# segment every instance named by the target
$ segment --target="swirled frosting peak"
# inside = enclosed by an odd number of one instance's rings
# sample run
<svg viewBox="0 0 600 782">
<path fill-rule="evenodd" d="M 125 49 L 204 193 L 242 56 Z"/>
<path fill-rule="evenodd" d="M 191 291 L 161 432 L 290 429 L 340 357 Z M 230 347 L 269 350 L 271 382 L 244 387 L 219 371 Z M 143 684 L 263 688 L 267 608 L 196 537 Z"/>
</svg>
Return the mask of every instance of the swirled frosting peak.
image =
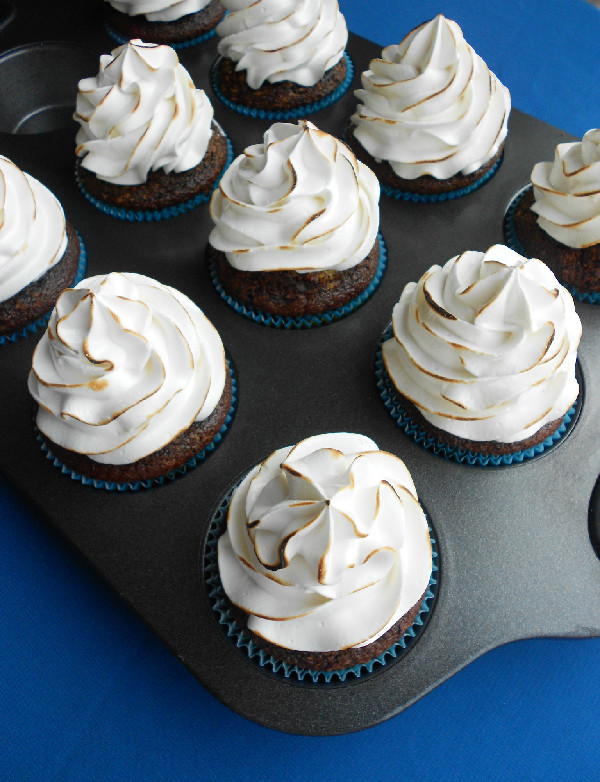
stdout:
<svg viewBox="0 0 600 782">
<path fill-rule="evenodd" d="M 219 53 L 237 63 L 236 70 L 245 70 L 247 83 L 250 88 L 257 89 L 266 81 L 273 83 L 288 80 L 303 86 L 312 86 L 322 78 L 325 72 L 336 64 L 342 57 L 348 36 L 345 20 L 339 10 L 337 0 L 222 0 L 222 4 L 230 13 L 217 25 L 217 32 L 221 39 L 218 47 Z"/>
<path fill-rule="evenodd" d="M 0 301 L 6 301 L 43 275 L 62 258 L 67 244 L 66 223 L 61 205 L 52 193 L 36 179 L 24 172 L 6 157 L 0 156 Z"/>
<path fill-rule="evenodd" d="M 379 222 L 379 184 L 372 171 L 357 160 L 352 152 L 336 138 L 318 129 L 310 121 L 300 120 L 298 124 L 276 123 L 266 131 L 263 143 L 248 147 L 227 170 L 212 198 L 210 208 L 215 225 L 209 238 L 212 247 L 225 253 L 230 264 L 241 271 L 270 271 L 291 269 L 302 273 L 327 269 L 345 270 L 360 263 L 369 253 L 376 239 Z"/>
<path fill-rule="evenodd" d="M 178 291 L 142 275 L 131 273 L 112 273 L 89 278 L 62 293 L 51 316 L 47 330 L 35 350 L 29 380 L 29 390 L 39 405 L 37 424 L 41 431 L 55 443 L 74 452 L 85 454 L 95 461 L 115 465 L 131 463 L 159 449 L 192 424 L 209 416 L 221 397 L 226 377 L 223 346 L 216 330 L 194 303 Z"/>
<path fill-rule="evenodd" d="M 107 0 L 111 6 L 120 12 L 132 16 L 143 14 L 148 21 L 157 22 L 171 22 L 190 14 L 196 13 L 207 6 L 212 0 Z"/>
<path fill-rule="evenodd" d="M 81 126 L 76 137 L 76 153 L 82 159 L 82 165 L 103 180 L 120 185 L 135 185 L 145 182 L 150 171 L 161 169 L 167 173 L 186 171 L 198 165 L 204 156 L 210 140 L 213 109 L 204 91 L 196 89 L 187 71 L 179 62 L 176 52 L 170 46 L 145 43 L 137 38 L 101 57 L 98 76 L 79 81 L 75 117 Z"/>
<path fill-rule="evenodd" d="M 556 145 L 554 162 L 540 162 L 534 166 L 531 176 L 535 199 L 532 210 L 538 214 L 538 225 L 558 242 L 573 248 L 584 248 L 600 243 L 600 129 L 592 129 L 585 133 L 581 141 Z"/>
<path fill-rule="evenodd" d="M 352 118 L 356 138 L 375 159 L 387 161 L 397 176 L 409 180 L 426 174 L 441 179 L 474 172 L 497 154 L 507 134 L 507 123 L 511 105 L 509 92 L 464 39 L 460 26 L 441 15 L 411 31 L 400 44 L 384 48 L 380 58 L 372 59 L 369 69 L 362 73 L 362 88 L 355 92 L 360 104 Z"/>
<path fill-rule="evenodd" d="M 560 285 L 548 267 L 538 259 L 526 259 L 502 245 L 494 245 L 486 253 L 468 251 L 449 260 L 443 267 L 433 265 L 417 283 L 408 283 L 393 311 L 393 337 L 383 344 L 383 356 L 387 371 L 400 393 L 415 405 L 426 419 L 435 426 L 462 438 L 478 441 L 518 442 L 529 437 L 546 424 L 562 417 L 579 395 L 575 373 L 575 361 L 581 333 L 581 324 L 568 291 Z"/>
<path fill-rule="evenodd" d="M 379 450 L 374 442 L 365 436 L 345 432 L 313 436 L 294 446 L 278 450 L 250 472 L 232 495 L 226 531 L 219 541 L 219 572 L 227 596 L 249 615 L 248 626 L 253 632 L 283 647 L 296 650 L 328 651 L 363 645 L 377 638 L 417 603 L 427 587 L 433 565 L 426 519 L 418 503 L 414 484 L 402 460 Z"/>
</svg>

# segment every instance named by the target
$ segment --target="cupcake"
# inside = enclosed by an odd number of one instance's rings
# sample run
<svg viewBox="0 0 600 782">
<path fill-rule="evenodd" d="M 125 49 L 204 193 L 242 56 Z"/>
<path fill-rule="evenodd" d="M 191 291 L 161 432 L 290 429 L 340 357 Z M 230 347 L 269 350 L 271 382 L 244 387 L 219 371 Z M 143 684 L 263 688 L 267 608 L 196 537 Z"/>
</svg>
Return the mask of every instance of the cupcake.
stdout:
<svg viewBox="0 0 600 782">
<path fill-rule="evenodd" d="M 105 13 L 108 29 L 112 36 L 123 43 L 131 39 L 138 38 L 160 44 L 169 44 L 176 48 L 183 48 L 214 36 L 215 28 L 224 15 L 225 10 L 219 0 L 106 0 Z"/>
<path fill-rule="evenodd" d="M 217 27 L 219 56 L 212 70 L 213 86 L 217 95 L 231 108 L 245 114 L 268 119 L 291 119 L 323 108 L 336 100 L 347 90 L 353 75 L 352 63 L 344 52 L 348 37 L 345 20 L 339 10 L 337 0 L 223 0 L 223 4 L 230 12 Z"/>
<path fill-rule="evenodd" d="M 378 236 L 379 214 L 379 186 L 375 175 L 353 155 L 347 147 L 334 137 L 317 129 L 309 120 L 301 120 L 296 124 L 276 123 L 265 132 L 263 143 L 248 147 L 227 170 L 211 201 L 210 210 L 214 225 L 209 237 L 208 253 L 217 286 L 230 303 L 245 314 L 256 313 L 272 317 L 318 318 L 351 305 L 378 281 L 381 254 Z"/>
<path fill-rule="evenodd" d="M 35 350 L 28 382 L 30 393 L 38 404 L 36 423 L 47 450 L 74 476 L 110 489 L 114 483 L 136 487 L 137 482 L 151 482 L 185 469 L 191 460 L 206 449 L 224 429 L 231 406 L 231 379 L 221 339 L 201 310 L 182 293 L 140 274 L 113 273 L 91 277 L 60 294 L 46 331 Z"/>
<path fill-rule="evenodd" d="M 436 200 L 442 195 L 452 197 L 463 194 L 482 184 L 495 172 L 502 156 L 511 104 L 509 92 L 464 39 L 460 26 L 440 15 L 410 32 L 401 43 L 384 48 L 380 58 L 372 59 L 369 69 L 362 74 L 362 88 L 355 93 L 359 103 L 347 129 L 347 141 L 358 157 L 371 167 L 390 194 L 420 200 Z"/>
<path fill-rule="evenodd" d="M 56 197 L 40 182 L 20 169 L 6 157 L 0 157 L 0 344 L 15 340 L 42 325 L 44 317 L 50 312 L 62 290 L 72 284 L 85 267 L 85 251 L 73 226 L 66 222 L 62 207 Z"/>
<path fill-rule="evenodd" d="M 479 454 L 498 456 L 521 452 L 543 443 L 560 429 L 564 417 L 579 396 L 575 365 L 582 327 L 569 292 L 560 285 L 549 268 L 538 259 L 526 259 L 503 245 L 494 245 L 486 253 L 468 251 L 449 260 L 443 267 L 433 265 L 417 283 L 408 283 L 393 311 L 391 336 L 382 345 L 383 363 L 399 407 L 408 415 L 412 425 L 445 446 Z"/>
<path fill-rule="evenodd" d="M 395 645 L 413 623 L 427 593 L 432 571 L 432 550 L 427 520 L 419 503 L 413 481 L 402 460 L 379 449 L 370 438 L 357 434 L 334 433 L 309 437 L 293 447 L 280 448 L 251 470 L 231 495 L 225 533 L 218 539 L 218 572 L 222 586 L 236 618 L 256 645 L 277 660 L 310 670 L 338 670 L 367 663 Z"/>
<path fill-rule="evenodd" d="M 209 198 L 227 161 L 229 151 L 227 137 L 213 119 L 213 109 L 204 91 L 196 88 L 172 47 L 134 40 L 101 57 L 99 75 L 79 81 L 75 118 L 81 126 L 76 136 L 77 172 L 79 184 L 90 201 L 107 213 L 125 219 L 158 219 L 183 213 Z"/>
<path fill-rule="evenodd" d="M 507 216 L 505 227 L 508 243 L 526 254 L 539 258 L 549 265 L 561 282 L 580 298 L 589 298 L 600 302 L 600 129 L 594 129 L 587 132 L 581 141 L 558 144 L 553 162 L 538 162 L 531 172 L 531 186 L 518 194 Z"/>
</svg>

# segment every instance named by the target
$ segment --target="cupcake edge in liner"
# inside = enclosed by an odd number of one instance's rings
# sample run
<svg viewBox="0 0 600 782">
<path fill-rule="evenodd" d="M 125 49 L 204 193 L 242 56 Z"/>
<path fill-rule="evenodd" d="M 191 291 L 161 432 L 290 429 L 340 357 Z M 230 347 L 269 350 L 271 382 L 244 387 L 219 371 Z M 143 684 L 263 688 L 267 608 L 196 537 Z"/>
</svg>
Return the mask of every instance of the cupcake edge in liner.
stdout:
<svg viewBox="0 0 600 782">
<path fill-rule="evenodd" d="M 91 204 L 106 215 L 126 221 L 135 222 L 145 222 L 167 220 L 188 213 L 200 205 L 209 201 L 214 191 L 218 186 L 223 175 L 233 160 L 234 152 L 230 138 L 217 121 L 214 121 L 227 143 L 227 157 L 224 165 L 209 191 L 201 192 L 184 202 L 166 207 L 162 209 L 146 210 L 128 210 L 105 202 L 90 194 L 84 187 L 76 167 L 75 176 L 80 191 Z"/>
<path fill-rule="evenodd" d="M 216 35 L 216 26 L 211 29 L 193 38 L 181 41 L 171 42 L 164 45 L 168 45 L 175 50 L 178 51 L 194 46 L 209 40 Z M 128 43 L 130 39 L 120 33 L 116 30 L 107 22 L 105 22 L 105 29 L 112 39 L 121 45 Z"/>
<path fill-rule="evenodd" d="M 90 478 L 70 468 L 54 455 L 36 425 L 35 429 L 36 439 L 42 451 L 47 459 L 64 474 L 86 486 L 101 490 L 121 492 L 132 492 L 164 485 L 188 473 L 199 465 L 216 450 L 228 431 L 235 416 L 237 404 L 237 381 L 231 359 L 226 356 L 231 379 L 231 405 L 223 425 L 213 439 L 198 453 L 182 465 L 164 475 L 149 479 L 127 482 L 108 481 Z"/>
<path fill-rule="evenodd" d="M 213 262 L 209 261 L 211 280 L 222 299 L 239 314 L 259 324 L 288 330 L 310 328 L 329 324 L 340 320 L 353 312 L 366 302 L 379 286 L 385 272 L 387 264 L 387 249 L 382 235 L 378 232 L 377 237 L 379 245 L 379 258 L 376 273 L 366 289 L 355 298 L 340 307 L 320 314 L 301 316 L 290 316 L 274 315 L 250 308 L 242 304 L 225 292 L 217 276 Z"/>
<path fill-rule="evenodd" d="M 0 335 L 0 346 L 10 343 L 14 343 L 21 339 L 33 334 L 47 326 L 52 310 L 51 308 L 46 314 L 16 331 L 8 334 Z M 75 228 L 80 248 L 80 256 L 76 274 L 72 282 L 70 287 L 74 286 L 80 282 L 84 277 L 87 265 L 87 252 L 81 236 Z"/>
<path fill-rule="evenodd" d="M 528 183 L 514 194 L 506 208 L 503 220 L 503 230 L 506 243 L 509 247 L 523 256 L 528 257 L 517 236 L 514 224 L 514 218 L 520 202 L 523 197 L 532 189 L 531 183 Z M 576 301 L 584 302 L 595 305 L 600 305 L 600 292 L 582 292 L 572 285 L 566 285 L 561 282 L 573 297 Z"/>
<path fill-rule="evenodd" d="M 498 455 L 486 454 L 449 445 L 441 441 L 417 424 L 406 411 L 398 399 L 395 387 L 387 372 L 382 356 L 382 343 L 392 337 L 392 325 L 388 324 L 379 342 L 375 364 L 375 372 L 377 387 L 386 408 L 397 426 L 401 429 L 421 447 L 446 460 L 471 466 L 488 467 L 500 467 L 525 463 L 545 453 L 559 443 L 573 428 L 578 419 L 583 402 L 583 375 L 579 374 L 580 391 L 577 399 L 564 416 L 562 422 L 556 431 L 542 442 L 526 449 L 508 454 Z"/>
<path fill-rule="evenodd" d="M 326 108 L 336 102 L 347 92 L 354 77 L 354 65 L 348 53 L 344 52 L 344 57 L 346 64 L 346 75 L 343 81 L 327 96 L 311 103 L 288 110 L 268 110 L 255 108 L 236 103 L 225 96 L 220 89 L 217 82 L 217 66 L 222 57 L 218 56 L 210 67 L 210 80 L 213 91 L 220 101 L 231 110 L 248 117 L 272 121 L 285 121 L 297 119 L 307 116 Z"/>
<path fill-rule="evenodd" d="M 209 605 L 217 623 L 227 637 L 253 665 L 284 680 L 291 680 L 306 684 L 324 685 L 358 680 L 367 675 L 381 670 L 389 663 L 403 656 L 423 630 L 434 606 L 438 588 L 440 568 L 438 550 L 434 530 L 426 513 L 432 552 L 432 571 L 426 592 L 414 622 L 397 641 L 386 650 L 370 660 L 350 667 L 334 670 L 316 670 L 280 660 L 256 644 L 248 633 L 233 616 L 230 602 L 222 586 L 218 566 L 218 541 L 227 527 L 227 515 L 232 494 L 242 481 L 240 479 L 221 499 L 211 517 L 200 559 L 202 580 L 205 586 Z"/>
<path fill-rule="evenodd" d="M 504 155 L 502 154 L 493 166 L 480 178 L 469 185 L 447 192 L 426 194 L 414 193 L 394 188 L 390 186 L 382 185 L 380 190 L 387 196 L 399 200 L 426 203 L 442 202 L 456 199 L 466 195 L 478 189 L 488 182 L 495 174 L 499 168 L 503 160 Z"/>
</svg>

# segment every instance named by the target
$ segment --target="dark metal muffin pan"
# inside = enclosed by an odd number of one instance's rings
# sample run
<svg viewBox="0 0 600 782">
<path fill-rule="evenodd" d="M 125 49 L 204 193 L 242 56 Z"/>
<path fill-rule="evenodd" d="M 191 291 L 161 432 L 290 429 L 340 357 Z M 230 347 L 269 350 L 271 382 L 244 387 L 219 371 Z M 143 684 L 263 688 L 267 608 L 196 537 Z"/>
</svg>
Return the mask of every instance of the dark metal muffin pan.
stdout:
<svg viewBox="0 0 600 782">
<path fill-rule="evenodd" d="M 379 338 L 405 283 L 465 249 L 485 250 L 502 239 L 502 214 L 513 193 L 526 182 L 534 162 L 551 158 L 555 144 L 568 138 L 566 134 L 513 109 L 504 161 L 495 177 L 481 189 L 458 200 L 432 204 L 414 204 L 381 197 L 381 230 L 388 246 L 388 270 L 378 290 L 364 306 L 341 322 L 309 330 L 287 331 L 260 326 L 238 315 L 221 300 L 211 283 L 203 255 L 211 224 L 206 204 L 182 217 L 159 223 L 128 223 L 101 214 L 80 195 L 73 176 L 75 126 L 37 135 L 0 134 L 0 151 L 52 189 L 87 245 L 90 274 L 121 270 L 137 271 L 179 288 L 197 302 L 218 328 L 237 369 L 240 401 L 234 422 L 222 445 L 198 469 L 164 487 L 123 494 L 94 490 L 69 479 L 45 459 L 34 438 L 26 382 L 36 335 L 0 348 L 1 470 L 147 623 L 210 692 L 234 710 L 252 720 L 283 731 L 319 735 L 356 731 L 392 717 L 488 649 L 517 639 L 543 636 L 600 637 L 600 563 L 590 540 L 589 503 L 600 468 L 597 430 L 600 419 L 600 307 L 577 303 L 583 326 L 580 360 L 585 395 L 577 425 L 552 452 L 524 464 L 501 468 L 479 468 L 450 463 L 421 449 L 398 429 L 383 405 L 375 385 L 374 360 Z M 341 430 L 361 432 L 405 460 L 437 532 L 441 569 L 437 601 L 424 632 L 401 659 L 359 681 L 331 687 L 283 681 L 249 662 L 224 636 L 211 614 L 198 564 L 211 510 L 240 475 L 275 449 L 316 433 Z M 206 88 L 218 118 L 240 154 L 244 146 L 260 141 L 268 123 L 240 117 L 221 105 L 208 88 L 208 70 L 217 50 L 215 40 L 179 54 L 197 84 Z M 351 90 L 339 103 L 311 117 L 318 126 L 339 136 L 356 103 Z M 349 48 L 356 70 L 355 82 L 380 47 L 352 35 Z M 78 41 L 100 54 L 115 47 L 101 27 L 91 39 Z M 7 49 L 23 42 L 5 35 L 1 43 Z M 76 72 L 76 79 L 96 73 Z M 8 109 L 0 104 L 0 121 Z"/>
</svg>

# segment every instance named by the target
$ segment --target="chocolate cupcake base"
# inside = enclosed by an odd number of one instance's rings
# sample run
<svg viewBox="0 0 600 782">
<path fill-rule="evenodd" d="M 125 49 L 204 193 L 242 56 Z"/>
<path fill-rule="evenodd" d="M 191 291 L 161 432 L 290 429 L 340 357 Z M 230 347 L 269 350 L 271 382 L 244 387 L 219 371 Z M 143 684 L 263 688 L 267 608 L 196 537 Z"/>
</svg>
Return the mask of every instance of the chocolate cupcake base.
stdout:
<svg viewBox="0 0 600 782">
<path fill-rule="evenodd" d="M 188 171 L 167 173 L 161 170 L 149 172 L 146 182 L 136 185 L 118 185 L 104 181 L 82 165 L 83 158 L 76 158 L 76 178 L 82 192 L 93 205 L 112 216 L 129 220 L 160 220 L 185 212 L 208 200 L 220 177 L 234 155 L 230 141 L 218 124 L 213 119 L 213 131 L 206 153 L 198 165 Z"/>
<path fill-rule="evenodd" d="M 549 235 L 538 225 L 536 213 L 531 210 L 534 200 L 533 186 L 528 185 L 516 194 L 508 207 L 504 221 L 505 240 L 511 248 L 523 255 L 540 259 L 550 267 L 560 282 L 568 288 L 574 297 L 594 303 L 600 303 L 600 244 L 584 248 L 572 248 L 557 241 Z"/>
<path fill-rule="evenodd" d="M 210 75 L 213 89 L 218 98 L 231 109 L 248 116 L 271 120 L 288 120 L 302 117 L 325 108 L 335 102 L 347 91 L 353 78 L 354 68 L 349 55 L 345 53 L 339 62 L 327 71 L 319 82 L 309 87 L 300 85 L 288 80 L 275 83 L 265 82 L 257 90 L 247 86 L 245 70 L 236 71 L 236 62 L 220 55 L 211 66 Z"/>
<path fill-rule="evenodd" d="M 379 244 L 376 240 L 367 257 L 356 266 L 344 271 L 326 270 L 304 273 L 292 270 L 253 272 L 237 270 L 229 263 L 224 253 L 216 250 L 209 244 L 207 248 L 207 256 L 224 291 L 239 303 L 247 307 L 277 316 L 301 317 L 322 314 L 342 306 L 352 300 L 366 289 L 376 274 L 379 257 Z"/>
<path fill-rule="evenodd" d="M 139 489 L 162 484 L 166 480 L 171 480 L 196 466 L 216 447 L 229 427 L 234 415 L 237 398 L 237 383 L 229 360 L 226 383 L 218 404 L 208 418 L 202 421 L 197 421 L 160 449 L 132 463 L 121 465 L 101 464 L 82 454 L 76 453 L 60 446 L 47 437 L 36 428 L 37 437 L 48 458 L 74 479 L 97 488 L 122 491 Z"/>
<path fill-rule="evenodd" d="M 105 16 L 108 32 L 120 43 L 124 43 L 132 39 L 138 38 L 146 42 L 171 45 L 174 49 L 181 48 L 196 44 L 211 37 L 215 34 L 215 27 L 224 16 L 225 10 L 219 0 L 213 0 L 204 8 L 197 12 L 189 14 L 171 22 L 148 21 L 143 13 L 133 16 L 120 12 L 105 3 Z"/>
<path fill-rule="evenodd" d="M 84 275 L 86 258 L 85 250 L 76 231 L 71 224 L 67 222 L 67 245 L 61 260 L 39 278 L 9 299 L 0 303 L 0 345 L 5 340 L 15 341 L 12 337 L 22 336 L 21 331 L 36 322 L 47 318 L 60 294 L 64 289 L 73 285 Z M 38 330 L 37 326 L 30 330 Z"/>
<path fill-rule="evenodd" d="M 425 175 L 412 179 L 405 179 L 396 175 L 388 161 L 375 159 L 359 142 L 354 133 L 354 125 L 349 122 L 345 128 L 344 139 L 357 157 L 372 169 L 379 179 L 383 192 L 390 196 L 405 200 L 428 201 L 445 200 L 465 195 L 486 183 L 496 172 L 503 158 L 504 143 L 494 156 L 473 173 L 466 175 L 460 173 L 446 179 L 439 179 L 430 175 Z"/>
</svg>

